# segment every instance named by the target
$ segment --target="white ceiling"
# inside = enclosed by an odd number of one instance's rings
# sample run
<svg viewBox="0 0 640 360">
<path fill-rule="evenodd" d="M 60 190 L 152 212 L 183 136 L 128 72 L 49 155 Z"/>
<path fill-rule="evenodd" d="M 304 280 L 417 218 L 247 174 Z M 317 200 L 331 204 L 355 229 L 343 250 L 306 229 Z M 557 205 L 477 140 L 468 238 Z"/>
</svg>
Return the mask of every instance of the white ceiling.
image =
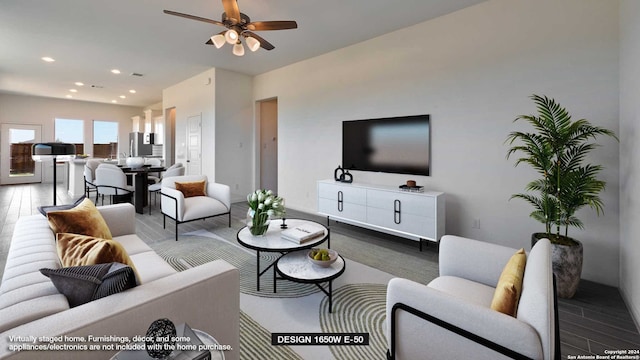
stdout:
<svg viewBox="0 0 640 360">
<path fill-rule="evenodd" d="M 234 57 L 228 44 L 220 49 L 205 44 L 209 37 L 225 29 L 218 26 L 164 14 L 163 9 L 219 20 L 223 10 L 220 0 L 1 0 L 0 5 L 0 92 L 60 98 L 70 95 L 76 100 L 110 103 L 114 100 L 123 105 L 146 106 L 162 101 L 162 89 L 214 67 L 255 75 L 357 43 L 476 4 L 484 0 L 239 0 L 239 9 L 254 21 L 269 20 L 297 20 L 298 30 L 264 31 L 257 33 L 276 47 L 270 51 L 261 49 L 254 53 L 247 50 L 244 57 Z M 45 56 L 53 57 L 56 62 L 46 63 L 40 59 Z M 122 71 L 119 76 L 109 71 L 116 68 Z M 86 85 L 80 88 L 73 84 L 79 80 Z M 133 77 L 130 73 L 141 73 L 144 77 Z M 129 94 L 129 89 L 136 89 L 136 94 Z M 68 92 L 73 88 L 78 89 L 77 93 Z"/>
</svg>

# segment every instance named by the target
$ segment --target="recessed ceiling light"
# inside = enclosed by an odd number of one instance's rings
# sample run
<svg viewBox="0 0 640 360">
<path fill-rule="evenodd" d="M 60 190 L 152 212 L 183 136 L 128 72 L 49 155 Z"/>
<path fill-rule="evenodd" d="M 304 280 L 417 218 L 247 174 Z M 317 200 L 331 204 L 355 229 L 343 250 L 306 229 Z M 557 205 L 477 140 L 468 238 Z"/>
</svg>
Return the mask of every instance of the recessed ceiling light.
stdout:
<svg viewBox="0 0 640 360">
<path fill-rule="evenodd" d="M 127 97 L 125 95 L 121 95 L 119 96 L 121 99 L 125 99 Z"/>
<path fill-rule="evenodd" d="M 77 86 L 84 86 L 84 83 L 80 82 L 75 82 L 74 84 Z"/>
<path fill-rule="evenodd" d="M 72 95 L 68 94 L 67 93 L 66 98 L 72 98 Z"/>
<path fill-rule="evenodd" d="M 56 60 L 50 57 L 42 57 L 41 59 L 46 62 L 53 62 Z"/>
<path fill-rule="evenodd" d="M 75 93 L 79 90 L 76 89 L 73 89 L 73 88 L 68 91 Z"/>
<path fill-rule="evenodd" d="M 110 102 L 114 103 L 117 103 L 117 100 L 113 100 Z"/>
<path fill-rule="evenodd" d="M 136 90 L 132 89 L 128 91 L 131 93 L 134 94 L 136 93 Z"/>
<path fill-rule="evenodd" d="M 114 74 L 120 74 L 120 70 L 116 69 L 112 69 L 111 72 Z"/>
</svg>

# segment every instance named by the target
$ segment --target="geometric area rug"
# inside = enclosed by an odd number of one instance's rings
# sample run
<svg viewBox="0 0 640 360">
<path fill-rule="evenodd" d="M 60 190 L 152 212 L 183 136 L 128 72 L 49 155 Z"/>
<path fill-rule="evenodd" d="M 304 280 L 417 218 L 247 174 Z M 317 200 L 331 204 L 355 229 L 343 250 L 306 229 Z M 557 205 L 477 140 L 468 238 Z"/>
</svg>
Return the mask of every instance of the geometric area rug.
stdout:
<svg viewBox="0 0 640 360">
<path fill-rule="evenodd" d="M 248 296 L 261 305 L 276 304 L 274 311 L 278 311 L 280 301 L 292 301 L 307 309 L 313 309 L 309 315 L 311 320 L 319 325 L 312 325 L 308 332 L 337 333 L 369 333 L 369 345 L 341 346 L 271 346 L 271 332 L 292 332 L 295 327 L 300 325 L 300 319 L 288 315 L 295 309 L 283 311 L 276 319 L 257 319 L 268 322 L 262 325 L 245 312 L 241 310 L 240 319 L 240 359 L 338 359 L 342 360 L 359 359 L 385 359 L 386 343 L 384 332 L 386 293 L 386 284 L 371 283 L 368 278 L 359 278 L 367 267 L 346 259 L 346 272 L 334 282 L 333 297 L 333 312 L 329 312 L 329 302 L 327 297 L 319 293 L 319 289 L 314 284 L 303 284 L 286 281 L 277 281 L 277 294 L 267 290 L 272 287 L 269 271 L 261 277 L 261 291 L 256 290 L 256 253 L 241 246 L 231 239 L 225 239 L 210 232 L 204 231 L 189 235 L 181 234 L 179 241 L 164 241 L 149 245 L 174 268 L 179 271 L 221 258 L 240 270 L 240 293 Z M 262 253 L 261 266 L 274 260 L 268 256 L 275 256 L 269 253 Z M 265 296 L 274 300 L 256 300 Z M 320 298 L 320 303 L 313 302 Z M 312 313 L 316 314 L 313 321 Z"/>
<path fill-rule="evenodd" d="M 176 270 L 180 271 L 219 259 L 224 260 L 240 270 L 240 291 L 245 294 L 263 297 L 275 297 L 279 298 L 300 297 L 321 291 L 312 284 L 298 284 L 290 282 L 278 282 L 277 294 L 266 290 L 272 287 L 272 269 L 261 276 L 261 291 L 257 291 L 256 272 L 256 253 L 224 239 L 212 233 L 207 232 L 206 236 L 194 235 L 181 235 L 178 242 L 167 241 L 153 246 L 155 251 Z M 261 270 L 267 265 L 276 260 L 279 253 L 261 252 Z"/>
</svg>

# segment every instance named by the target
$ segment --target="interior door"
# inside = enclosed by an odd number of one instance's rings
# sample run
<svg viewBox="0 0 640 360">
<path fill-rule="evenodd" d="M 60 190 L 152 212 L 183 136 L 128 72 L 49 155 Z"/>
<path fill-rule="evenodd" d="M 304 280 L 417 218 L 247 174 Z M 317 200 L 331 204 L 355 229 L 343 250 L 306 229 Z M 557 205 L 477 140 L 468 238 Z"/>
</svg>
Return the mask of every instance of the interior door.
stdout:
<svg viewBox="0 0 640 360">
<path fill-rule="evenodd" d="M 33 144 L 41 142 L 41 125 L 2 124 L 0 129 L 1 133 L 0 138 L 1 147 L 0 166 L 0 184 L 35 183 L 42 181 L 42 163 L 33 161 L 31 155 L 31 148 Z"/>
<path fill-rule="evenodd" d="M 202 135 L 201 128 L 201 115 L 188 117 L 187 146 L 187 166 L 186 171 L 187 175 L 197 175 L 201 174 L 201 139 Z"/>
</svg>

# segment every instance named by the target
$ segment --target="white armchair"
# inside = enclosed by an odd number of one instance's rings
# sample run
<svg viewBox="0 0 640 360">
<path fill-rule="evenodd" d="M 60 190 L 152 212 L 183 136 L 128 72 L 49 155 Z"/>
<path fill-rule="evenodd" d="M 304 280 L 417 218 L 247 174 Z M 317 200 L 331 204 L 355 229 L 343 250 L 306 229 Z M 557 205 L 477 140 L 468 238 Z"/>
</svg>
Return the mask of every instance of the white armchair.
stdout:
<svg viewBox="0 0 640 360">
<path fill-rule="evenodd" d="M 386 320 L 388 347 L 387 359 L 447 358 L 452 359 L 467 358 L 492 360 L 509 358 L 550 360 L 561 357 L 557 318 L 557 303 L 554 285 L 549 240 L 539 240 L 527 256 L 521 296 L 518 304 L 516 318 L 491 309 L 491 304 L 497 283 L 504 267 L 516 250 L 506 247 L 470 239 L 446 235 L 440 240 L 439 261 L 440 276 L 426 286 L 406 279 L 394 278 L 389 282 L 387 290 Z"/>
<path fill-rule="evenodd" d="M 177 176 L 167 177 L 162 180 L 161 195 L 161 210 L 163 214 L 163 227 L 166 227 L 166 217 L 172 218 L 175 222 L 175 239 L 178 240 L 178 224 L 224 215 L 228 215 L 229 227 L 231 224 L 231 202 L 230 187 L 227 185 L 208 182 L 206 175 L 187 175 L 185 176 Z M 192 182 L 205 180 L 206 196 L 194 196 L 185 198 L 184 194 L 176 189 L 175 182 Z"/>
</svg>

